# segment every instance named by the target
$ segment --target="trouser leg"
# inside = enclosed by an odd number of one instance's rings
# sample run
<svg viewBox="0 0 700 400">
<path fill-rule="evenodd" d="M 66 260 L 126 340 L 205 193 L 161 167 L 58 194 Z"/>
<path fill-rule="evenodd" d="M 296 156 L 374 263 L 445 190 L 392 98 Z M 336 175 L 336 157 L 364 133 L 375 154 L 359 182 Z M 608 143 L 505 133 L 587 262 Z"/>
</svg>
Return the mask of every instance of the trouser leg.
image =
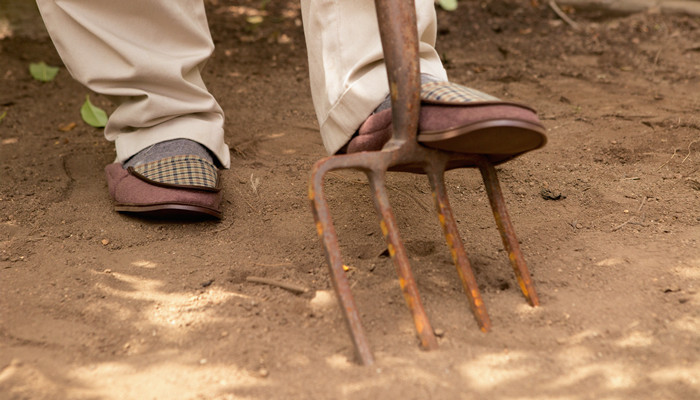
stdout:
<svg viewBox="0 0 700 400">
<path fill-rule="evenodd" d="M 389 92 L 388 83 L 375 9 L 373 0 L 302 0 L 302 11 L 309 63 L 312 96 L 317 115 L 324 144 L 328 153 L 333 154 L 345 144 L 360 125 L 385 98 Z M 421 71 L 446 81 L 447 76 L 435 48 L 437 26 L 434 0 L 416 0 Z"/>
<path fill-rule="evenodd" d="M 146 147 L 164 141 L 180 138 L 188 139 L 201 143 L 215 155 L 223 166 L 228 167 L 230 163 L 228 148 L 224 142 L 223 127 L 223 111 L 204 85 L 200 72 L 214 48 L 208 27 L 203 2 L 199 0 L 118 0 L 37 0 L 38 4 L 49 33 L 65 65 L 74 78 L 94 91 L 111 97 L 118 104 L 105 129 L 105 138 L 116 142 L 117 162 L 122 162 Z"/>
</svg>

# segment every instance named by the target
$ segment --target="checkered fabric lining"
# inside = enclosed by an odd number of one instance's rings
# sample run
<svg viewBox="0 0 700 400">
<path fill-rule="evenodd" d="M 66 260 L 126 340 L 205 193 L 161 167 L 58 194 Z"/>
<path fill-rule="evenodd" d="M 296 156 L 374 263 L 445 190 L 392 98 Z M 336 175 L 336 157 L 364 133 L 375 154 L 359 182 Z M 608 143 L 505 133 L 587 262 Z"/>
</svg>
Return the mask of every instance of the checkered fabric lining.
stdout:
<svg viewBox="0 0 700 400">
<path fill-rule="evenodd" d="M 437 103 L 446 103 L 453 104 L 477 102 L 487 102 L 500 101 L 500 99 L 482 92 L 451 82 L 429 82 L 421 85 L 421 99 L 425 101 Z"/>
<path fill-rule="evenodd" d="M 166 158 L 134 167 L 134 171 L 153 181 L 166 184 L 212 188 L 217 188 L 217 169 L 212 163 L 200 157 L 192 155 L 180 155 Z"/>
</svg>

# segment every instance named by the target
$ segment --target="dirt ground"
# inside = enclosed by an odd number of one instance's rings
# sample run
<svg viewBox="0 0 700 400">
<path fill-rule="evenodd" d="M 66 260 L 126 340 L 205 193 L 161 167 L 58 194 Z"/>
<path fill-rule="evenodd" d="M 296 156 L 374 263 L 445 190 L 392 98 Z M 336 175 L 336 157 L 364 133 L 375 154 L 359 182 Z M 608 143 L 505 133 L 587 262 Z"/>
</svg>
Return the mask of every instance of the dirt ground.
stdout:
<svg viewBox="0 0 700 400">
<path fill-rule="evenodd" d="M 530 309 L 519 291 L 498 236 L 479 174 L 472 169 L 447 173 L 451 200 L 494 326 L 486 335 L 476 327 L 439 229 L 425 177 L 395 173 L 388 179 L 392 199 L 423 299 L 434 327 L 441 333 L 438 351 L 421 351 L 390 259 L 382 255 L 385 249 L 364 177 L 345 171 L 328 176 L 327 189 L 353 289 L 378 363 L 369 369 L 355 364 L 351 342 L 335 299 L 307 200 L 307 182 L 312 164 L 324 154 L 311 101 L 298 2 L 269 2 L 263 22 L 255 28 L 246 22 L 246 14 L 259 9 L 259 1 L 208 2 L 210 22 L 217 49 L 206 71 L 206 81 L 227 112 L 227 142 L 232 146 L 233 168 L 223 173 L 225 196 L 223 222 L 188 223 L 143 220 L 113 213 L 102 169 L 115 158 L 113 146 L 80 119 L 78 110 L 88 91 L 73 81 L 63 66 L 54 82 L 40 84 L 28 75 L 30 61 L 62 65 L 36 15 L 2 4 L 17 26 L 0 40 L 0 113 L 7 112 L 0 125 L 0 399 L 700 399 L 700 20 L 650 13 L 612 16 L 595 10 L 569 13 L 583 28 L 575 32 L 540 1 L 461 1 L 457 12 L 440 12 L 439 48 L 452 79 L 506 99 L 526 102 L 537 109 L 548 131 L 549 145 L 499 167 L 507 202 L 543 305 Z M 255 275 L 306 287 L 303 295 L 246 280 Z M 94 103 L 108 110 L 114 109 L 104 97 L 91 93 Z M 545 200 L 543 190 L 562 197 Z"/>
</svg>

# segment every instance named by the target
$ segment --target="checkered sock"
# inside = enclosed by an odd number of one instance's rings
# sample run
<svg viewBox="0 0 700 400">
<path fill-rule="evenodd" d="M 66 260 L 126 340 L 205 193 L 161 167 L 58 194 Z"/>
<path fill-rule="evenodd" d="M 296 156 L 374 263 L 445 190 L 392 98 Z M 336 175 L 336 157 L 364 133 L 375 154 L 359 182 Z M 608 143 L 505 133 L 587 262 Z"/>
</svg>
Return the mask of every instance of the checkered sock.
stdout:
<svg viewBox="0 0 700 400">
<path fill-rule="evenodd" d="M 164 184 L 215 190 L 218 184 L 217 171 L 212 155 L 207 149 L 198 143 L 187 139 L 176 139 L 155 144 L 141 151 L 126 161 L 122 167 L 126 169 L 131 168 L 132 172 L 152 181 Z"/>
<path fill-rule="evenodd" d="M 391 99 L 389 94 L 385 99 L 374 111 L 375 114 L 386 109 L 387 109 L 391 108 Z M 440 81 L 439 79 L 431 75 L 427 74 L 421 74 L 421 84 L 423 84 L 431 82 L 436 82 Z"/>
<path fill-rule="evenodd" d="M 176 139 L 157 143 L 142 150 L 138 153 L 130 158 L 123 164 L 123 168 L 133 167 L 174 156 L 185 155 L 194 155 L 204 159 L 213 165 L 214 163 L 213 158 L 209 152 L 205 147 L 198 143 L 188 139 Z"/>
</svg>

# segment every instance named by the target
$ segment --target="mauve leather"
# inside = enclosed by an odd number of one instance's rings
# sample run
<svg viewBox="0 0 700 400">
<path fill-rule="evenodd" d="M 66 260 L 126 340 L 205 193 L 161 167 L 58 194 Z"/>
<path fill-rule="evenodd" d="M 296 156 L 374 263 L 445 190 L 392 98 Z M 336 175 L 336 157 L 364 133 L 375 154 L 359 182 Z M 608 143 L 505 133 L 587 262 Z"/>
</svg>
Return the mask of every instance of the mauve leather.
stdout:
<svg viewBox="0 0 700 400">
<path fill-rule="evenodd" d="M 149 184 L 142 180 L 131 175 L 118 163 L 106 165 L 105 170 L 110 194 L 117 203 L 124 205 L 178 204 L 193 205 L 205 207 L 218 210 L 222 197 L 222 192 L 208 192 L 199 190 L 166 188 Z"/>
<path fill-rule="evenodd" d="M 451 105 L 439 105 L 425 104 L 421 106 L 419 122 L 419 132 L 424 135 L 433 132 L 437 133 L 485 121 L 507 119 L 527 122 L 539 125 L 541 124 L 536 114 L 528 108 L 512 104 L 496 104 Z M 372 115 L 359 127 L 358 134 L 349 143 L 347 147 L 347 153 L 351 153 L 363 151 L 379 151 L 392 135 L 392 121 L 391 108 Z"/>
</svg>

